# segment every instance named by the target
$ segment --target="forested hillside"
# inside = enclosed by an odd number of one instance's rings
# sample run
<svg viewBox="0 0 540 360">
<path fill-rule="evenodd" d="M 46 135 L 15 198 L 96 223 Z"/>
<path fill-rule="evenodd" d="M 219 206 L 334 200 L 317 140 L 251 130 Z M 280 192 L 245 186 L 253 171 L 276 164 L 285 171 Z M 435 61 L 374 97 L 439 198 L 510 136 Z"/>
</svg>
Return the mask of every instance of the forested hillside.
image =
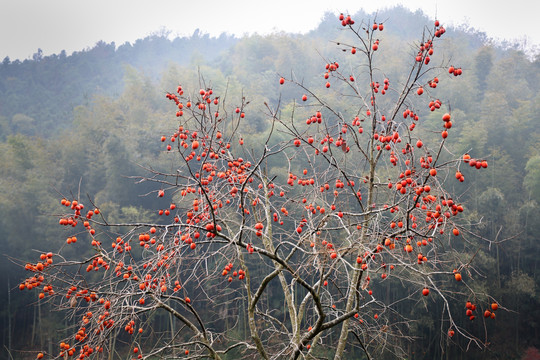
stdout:
<svg viewBox="0 0 540 360">
<path fill-rule="evenodd" d="M 124 75 L 132 68 L 143 74 L 151 81 L 156 81 L 168 64 L 195 65 L 202 59 L 211 62 L 217 61 L 220 54 L 234 45 L 238 41 L 233 37 L 223 35 L 218 38 L 212 38 L 197 31 L 190 37 L 169 40 L 166 33 L 148 36 L 133 43 L 126 43 L 118 46 L 100 41 L 93 48 L 74 53 L 69 56 L 64 52 L 57 55 L 43 56 L 40 49 L 34 54 L 32 60 L 12 61 L 7 56 L 0 66 L 0 126 L 3 140 L 8 134 L 19 133 L 32 136 L 49 137 L 57 135 L 60 130 L 71 126 L 73 119 L 73 109 L 79 105 L 90 105 L 95 94 L 102 94 L 116 98 L 124 91 Z"/>
<path fill-rule="evenodd" d="M 2 253 L 0 288 L 0 323 L 3 344 L 0 357 L 19 359 L 36 357 L 26 351 L 49 347 L 52 351 L 73 319 L 64 319 L 46 303 L 37 301 L 34 293 L 18 291 L 19 284 L 24 275 L 24 262 L 38 252 L 58 248 L 66 242 L 66 230 L 58 227 L 58 203 L 62 197 L 88 199 L 120 220 L 149 220 L 157 218 L 155 193 L 145 197 L 154 187 L 133 177 L 145 171 L 142 167 L 167 168 L 158 139 L 176 126 L 165 94 L 180 85 L 193 89 L 212 87 L 217 92 L 226 94 L 225 102 L 235 102 L 244 96 L 249 103 L 245 110 L 250 125 L 242 130 L 247 144 L 254 148 L 267 130 L 264 103 L 277 104 L 281 99 L 300 98 L 302 94 L 279 88 L 277 80 L 281 74 L 293 77 L 308 87 L 318 87 L 322 80 L 321 65 L 334 60 L 355 73 L 362 73 L 346 56 L 336 56 L 335 50 L 351 39 L 337 25 L 336 14 L 327 14 L 317 29 L 303 35 L 279 33 L 267 36 L 254 35 L 240 39 L 225 35 L 215 38 L 196 32 L 192 37 L 171 40 L 164 36 L 154 35 L 130 44 L 117 45 L 100 42 L 93 48 L 71 54 L 43 56 L 38 52 L 32 60 L 10 61 L 7 57 L 0 66 L 0 242 Z M 470 345 L 456 338 L 449 346 L 446 359 L 525 359 L 525 353 L 534 354 L 533 347 L 540 349 L 540 87 L 540 55 L 532 59 L 520 51 L 492 43 L 480 32 L 448 28 L 440 53 L 451 54 L 450 59 L 436 53 L 430 61 L 442 64 L 457 58 L 464 74 L 455 80 L 446 70 L 436 97 L 450 102 L 456 135 L 446 145 L 451 152 L 483 156 L 490 166 L 481 172 L 463 167 L 466 185 L 454 184 L 454 193 L 460 194 L 459 200 L 468 209 L 467 226 L 480 237 L 470 237 L 472 252 L 463 253 L 463 257 L 474 259 L 474 268 L 463 276 L 475 277 L 476 285 L 493 295 L 507 311 L 497 314 L 497 319 L 486 327 L 491 342 L 486 352 L 461 353 Z M 374 14 L 358 13 L 354 17 L 370 23 L 375 16 L 388 24 L 379 56 L 384 59 L 388 77 L 404 80 L 415 38 L 432 19 L 399 7 Z M 404 310 L 419 321 L 412 326 L 421 335 L 408 349 L 412 359 L 431 359 L 441 357 L 440 339 L 432 337 L 440 316 L 420 306 Z M 441 137 L 435 126 L 441 120 L 426 108 L 417 110 L 426 124 L 424 137 Z M 156 328 L 168 329 L 168 318 L 155 317 Z M 82 242 L 73 251 L 90 253 L 91 248 Z M 292 112 L 292 103 L 282 103 L 283 114 Z M 346 108 L 347 98 L 330 99 Z"/>
</svg>

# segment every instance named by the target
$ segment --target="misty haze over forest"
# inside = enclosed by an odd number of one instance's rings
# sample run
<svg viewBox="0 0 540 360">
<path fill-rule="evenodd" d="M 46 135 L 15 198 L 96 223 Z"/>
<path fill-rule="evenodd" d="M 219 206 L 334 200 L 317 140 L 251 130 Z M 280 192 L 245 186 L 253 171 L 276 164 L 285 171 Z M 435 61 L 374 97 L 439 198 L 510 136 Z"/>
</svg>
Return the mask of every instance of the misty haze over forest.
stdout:
<svg viewBox="0 0 540 360">
<path fill-rule="evenodd" d="M 11 61 L 7 56 L 0 65 L 0 231 L 0 246 L 4 255 L 0 270 L 5 275 L 0 281 L 2 345 L 0 358 L 8 358 L 8 348 L 14 359 L 33 359 L 24 351 L 52 348 L 66 336 L 65 326 L 74 325 L 46 303 L 38 303 L 36 293 L 18 291 L 18 285 L 25 276 L 24 261 L 47 249 L 57 249 L 65 242 L 66 232 L 58 227 L 58 202 L 66 192 L 86 198 L 86 194 L 121 221 L 135 216 L 139 219 L 155 219 L 156 198 L 142 195 L 152 190 L 149 184 L 136 184 L 128 176 L 138 174 L 142 164 L 166 169 L 167 162 L 158 143 L 160 137 L 174 126 L 174 118 L 165 95 L 180 85 L 197 90 L 204 84 L 220 92 L 227 90 L 227 102 L 244 96 L 251 102 L 247 109 L 249 124 L 244 130 L 247 144 L 255 148 L 269 128 L 264 115 L 264 103 L 276 104 L 282 99 L 300 98 L 301 94 L 278 86 L 279 75 L 294 76 L 307 87 L 320 87 L 324 64 L 333 60 L 356 71 L 344 52 L 335 52 L 348 37 L 337 25 L 336 14 L 327 14 L 317 28 L 303 35 L 280 33 L 265 36 L 255 35 L 239 38 L 223 34 L 216 38 L 197 31 L 192 36 L 170 39 L 167 33 L 153 35 L 132 43 L 119 44 L 99 42 L 92 48 L 70 54 L 63 53 L 47 56 L 37 51 L 31 60 Z M 447 145 L 450 151 L 484 155 L 491 165 L 483 172 L 463 171 L 470 181 L 467 186 L 456 189 L 461 201 L 470 211 L 467 223 L 484 238 L 508 239 L 490 248 L 479 240 L 463 250 L 463 256 L 474 256 L 478 272 L 476 281 L 510 310 L 486 326 L 491 342 L 486 352 L 471 350 L 465 358 L 535 359 L 540 357 L 524 357 L 540 350 L 540 221 L 540 122 L 540 54 L 525 53 L 518 45 L 495 44 L 483 34 L 472 29 L 447 29 L 440 53 L 451 54 L 452 58 L 433 57 L 434 63 L 459 62 L 464 76 L 445 84 L 437 96 L 449 102 L 456 120 L 452 131 L 457 134 Z M 385 21 L 385 31 L 379 56 L 389 77 L 402 80 L 419 33 L 433 21 L 422 14 L 398 7 L 378 12 L 376 17 Z M 442 356 L 437 335 L 439 316 L 419 307 L 403 309 L 419 321 L 411 326 L 418 339 L 408 348 L 415 359 L 430 359 Z M 457 339 L 449 347 L 447 359 L 463 358 L 461 351 L 468 344 Z M 427 128 L 434 131 L 437 120 L 427 109 L 421 109 Z M 168 318 L 155 317 L 155 327 L 164 331 L 169 328 Z M 353 16 L 370 24 L 376 15 L 361 12 Z M 80 247 L 69 251 L 91 254 L 91 248 L 81 242 Z M 480 322 L 466 325 L 482 329 Z M 281 106 L 288 112 L 292 102 Z M 279 170 L 283 164 L 270 164 Z"/>
</svg>

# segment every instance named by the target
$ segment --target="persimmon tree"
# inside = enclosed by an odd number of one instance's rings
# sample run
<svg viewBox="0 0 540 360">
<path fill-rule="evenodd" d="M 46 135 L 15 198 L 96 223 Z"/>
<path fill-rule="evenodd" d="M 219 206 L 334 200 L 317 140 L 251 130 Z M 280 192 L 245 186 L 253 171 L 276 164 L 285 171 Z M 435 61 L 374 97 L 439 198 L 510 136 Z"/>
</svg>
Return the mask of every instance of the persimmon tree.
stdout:
<svg viewBox="0 0 540 360">
<path fill-rule="evenodd" d="M 378 55 L 384 44 L 384 23 L 355 23 L 350 16 L 340 15 L 341 26 L 353 36 L 335 46 L 347 52 L 348 70 L 333 60 L 322 64 L 320 87 L 310 88 L 293 75 L 276 77 L 281 87 L 293 87 L 299 96 L 286 104 L 263 104 L 268 130 L 254 141 L 244 125 L 249 122 L 250 106 L 247 97 L 232 101 L 201 80 L 201 89 L 191 92 L 181 86 L 166 95 L 172 106 L 170 134 L 149 134 L 161 142 L 173 171 L 157 170 L 159 166 L 146 166 L 144 175 L 132 178 L 137 182 L 153 182 L 156 190 L 144 195 L 159 197 L 158 221 L 110 222 L 112 215 L 91 200 L 77 196 L 63 196 L 59 223 L 68 232 L 66 244 L 56 252 L 42 253 L 36 262 L 25 264 L 30 276 L 19 285 L 21 290 L 36 288 L 40 301 L 47 301 L 66 313 L 74 325 L 55 353 L 38 353 L 38 358 L 225 358 L 349 358 L 353 355 L 368 358 L 385 351 L 400 357 L 407 353 L 404 344 L 413 338 L 407 308 L 437 306 L 442 347 L 458 338 L 482 348 L 486 342 L 484 331 L 477 335 L 462 319 L 485 322 L 494 317 L 498 302 L 471 286 L 474 258 L 460 253 L 475 236 L 459 219 L 464 210 L 457 195 L 447 190 L 464 182 L 462 167 L 486 168 L 488 162 L 463 154 L 453 154 L 445 145 L 453 130 L 450 104 L 437 99 L 437 87 L 462 74 L 462 70 L 441 60 L 434 66 L 436 44 L 445 31 L 438 21 L 425 30 L 411 55 L 409 71 L 397 80 L 386 76 Z M 83 242 L 89 243 L 92 251 L 86 256 L 70 250 Z M 421 132 L 424 117 L 439 117 L 438 124 Z M 456 303 L 464 309 L 456 312 Z"/>
</svg>

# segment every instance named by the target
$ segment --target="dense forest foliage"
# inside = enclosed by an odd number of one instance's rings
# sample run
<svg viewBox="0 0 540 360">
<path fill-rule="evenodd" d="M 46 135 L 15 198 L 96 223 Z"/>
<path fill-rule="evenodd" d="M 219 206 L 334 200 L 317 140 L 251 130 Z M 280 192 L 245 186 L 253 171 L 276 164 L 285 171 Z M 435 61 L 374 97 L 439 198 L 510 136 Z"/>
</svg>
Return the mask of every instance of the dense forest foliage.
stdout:
<svg viewBox="0 0 540 360">
<path fill-rule="evenodd" d="M 129 177 L 142 173 L 139 165 L 166 166 L 157 140 L 175 126 L 165 94 L 182 84 L 187 88 L 198 89 L 201 81 L 227 95 L 227 101 L 245 96 L 250 103 L 246 110 L 251 120 L 249 127 L 242 130 L 253 147 L 267 129 L 262 112 L 264 102 L 273 103 L 302 95 L 278 89 L 278 74 L 292 74 L 310 88 L 321 81 L 320 65 L 330 60 L 352 67 L 349 59 L 336 57 L 335 49 L 348 38 L 336 25 L 336 16 L 328 14 L 316 29 L 304 35 L 282 34 L 236 38 L 224 35 L 214 39 L 197 31 L 192 37 L 170 40 L 165 35 L 154 35 L 130 44 L 118 46 L 101 42 L 91 49 L 71 54 L 44 56 L 39 52 L 30 60 L 12 62 L 7 57 L 0 65 L 0 243 L 3 257 L 0 268 L 4 275 L 0 281 L 2 345 L 0 358 L 33 358 L 29 350 L 52 347 L 64 336 L 63 329 L 72 324 L 29 292 L 18 292 L 18 285 L 24 274 L 21 264 L 36 251 L 59 248 L 65 242 L 66 231 L 57 226 L 58 203 L 62 197 L 91 198 L 95 204 L 122 219 L 153 219 L 155 196 L 145 196 L 152 188 Z M 447 145 L 450 150 L 486 157 L 490 168 L 481 172 L 462 170 L 469 183 L 454 190 L 468 209 L 469 228 L 480 236 L 494 240 L 492 247 L 480 240 L 474 244 L 475 252 L 462 255 L 474 259 L 475 271 L 466 274 L 495 297 L 505 309 L 486 329 L 491 341 L 486 351 L 463 353 L 470 345 L 455 338 L 444 351 L 447 359 L 469 358 L 540 359 L 536 348 L 540 348 L 540 247 L 539 242 L 540 220 L 540 56 L 532 59 L 521 51 L 491 43 L 484 34 L 472 30 L 448 29 L 441 53 L 452 55 L 451 59 L 434 57 L 433 61 L 442 63 L 456 58 L 463 70 L 463 76 L 445 85 L 437 95 L 451 104 L 457 135 Z M 399 79 L 410 64 L 399 53 L 411 55 L 415 38 L 432 19 L 399 7 L 374 14 L 357 13 L 354 18 L 369 20 L 376 16 L 388 24 L 381 53 L 389 76 Z M 409 352 L 412 359 L 430 359 L 441 356 L 440 342 L 433 334 L 439 319 L 428 307 L 404 309 L 419 321 L 413 325 L 418 339 L 410 344 Z M 427 108 L 420 111 L 428 126 L 438 121 Z M 155 327 L 166 329 L 169 325 L 168 319 L 156 317 Z M 76 251 L 91 251 L 82 244 Z M 347 105 L 345 99 L 335 99 L 336 103 Z M 281 104 L 285 113 L 290 104 Z"/>
</svg>

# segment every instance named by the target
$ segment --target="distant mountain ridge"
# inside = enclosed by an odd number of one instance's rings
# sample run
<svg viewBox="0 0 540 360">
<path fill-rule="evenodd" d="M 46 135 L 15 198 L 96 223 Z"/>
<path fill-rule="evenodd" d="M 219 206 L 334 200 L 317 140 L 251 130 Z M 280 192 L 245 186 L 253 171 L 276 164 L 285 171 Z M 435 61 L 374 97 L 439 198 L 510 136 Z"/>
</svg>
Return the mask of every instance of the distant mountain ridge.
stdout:
<svg viewBox="0 0 540 360">
<path fill-rule="evenodd" d="M 70 127 L 73 117 L 73 109 L 79 105 L 88 105 L 95 94 L 102 94 L 115 97 L 123 92 L 125 67 L 130 66 L 154 80 L 158 80 L 169 63 L 198 66 L 201 62 L 220 67 L 224 74 L 231 75 L 238 67 L 234 62 L 245 61 L 246 54 L 239 51 L 250 46 L 248 57 L 254 57 L 255 61 L 246 70 L 261 72 L 267 70 L 275 70 L 271 49 L 265 56 L 264 49 L 256 48 L 263 38 L 258 35 L 240 38 L 224 34 L 217 37 L 211 37 L 196 30 L 191 37 L 168 38 L 166 33 L 152 35 L 136 41 L 132 44 L 126 42 L 120 46 L 99 41 L 94 47 L 68 55 L 64 52 L 44 57 L 39 49 L 31 59 L 10 61 L 7 56 L 0 65 L 0 140 L 13 133 L 50 137 L 60 129 Z M 424 26 L 433 21 L 420 11 L 412 12 L 400 6 L 370 14 L 360 11 L 353 16 L 361 22 L 375 21 L 392 23 L 384 31 L 399 38 L 404 44 L 411 43 Z M 281 34 L 300 43 L 321 39 L 338 38 L 341 29 L 335 25 L 336 14 L 327 13 L 317 28 L 304 35 Z M 474 52 L 488 42 L 486 35 L 470 29 L 466 32 L 449 28 L 448 36 L 457 36 L 467 43 L 468 50 Z M 275 42 L 270 44 L 271 48 L 280 47 Z M 289 57 L 293 62 L 296 56 L 290 53 Z M 260 62 L 257 56 L 266 57 Z"/>
<path fill-rule="evenodd" d="M 99 93 L 114 96 L 120 94 L 123 90 L 124 66 L 129 65 L 153 78 L 158 78 L 168 63 L 172 62 L 184 65 L 188 64 L 193 56 L 203 57 L 206 61 L 212 61 L 222 52 L 230 48 L 237 43 L 238 39 L 224 34 L 216 38 L 212 38 L 196 30 L 191 37 L 176 38 L 171 40 L 164 35 L 154 35 L 118 46 L 100 41 L 92 48 L 68 55 L 63 51 L 57 55 L 43 56 L 39 50 L 31 59 L 22 61 L 17 60 L 12 62 L 6 57 L 0 65 L 0 135 L 19 131 L 12 120 L 13 116 L 22 114 L 35 121 L 33 128 L 36 134 L 47 137 L 53 134 L 55 130 L 68 126 L 73 118 L 73 109 L 78 105 L 88 103 L 93 94 Z"/>
</svg>

